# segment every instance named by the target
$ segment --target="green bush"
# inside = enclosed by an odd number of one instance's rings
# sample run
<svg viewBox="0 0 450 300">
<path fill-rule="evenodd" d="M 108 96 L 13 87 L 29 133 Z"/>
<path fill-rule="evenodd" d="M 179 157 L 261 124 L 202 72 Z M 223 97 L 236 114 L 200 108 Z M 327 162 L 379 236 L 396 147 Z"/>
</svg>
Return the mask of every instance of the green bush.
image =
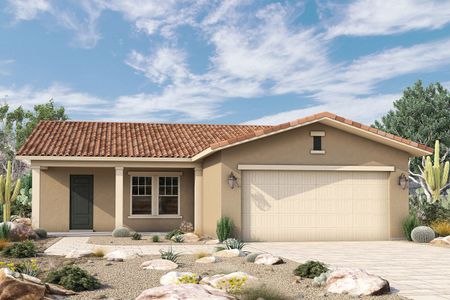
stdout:
<svg viewBox="0 0 450 300">
<path fill-rule="evenodd" d="M 230 239 L 225 240 L 225 242 L 224 242 L 227 249 L 235 249 L 242 250 L 242 249 L 245 245 L 245 243 L 239 240 L 232 238 L 228 238 Z"/>
<path fill-rule="evenodd" d="M 182 243 L 184 242 L 184 238 L 183 234 L 178 234 L 173 237 L 173 238 L 176 243 Z"/>
<path fill-rule="evenodd" d="M 131 238 L 133 240 L 140 240 L 142 239 L 142 235 L 140 233 L 137 232 L 133 233 L 133 234 Z"/>
<path fill-rule="evenodd" d="M 169 260 L 175 263 L 177 263 L 177 261 L 181 253 L 177 253 L 173 251 L 172 247 L 171 247 L 166 251 L 165 251 L 161 249 L 159 251 L 161 255 L 161 259 Z"/>
<path fill-rule="evenodd" d="M 20 272 L 18 273 L 26 274 L 32 276 L 36 276 L 39 274 L 40 270 L 39 265 L 38 267 L 37 260 L 35 259 L 30 259 L 32 260 L 22 262 L 16 266 L 15 271 Z"/>
<path fill-rule="evenodd" d="M 37 253 L 35 245 L 32 241 L 25 241 L 23 242 L 15 243 L 11 245 L 10 245 L 3 250 L 3 255 L 7 257 L 20 258 L 24 258 L 35 257 Z"/>
<path fill-rule="evenodd" d="M 128 228 L 124 227 L 119 227 L 115 229 L 114 230 L 112 234 L 113 237 L 129 237 L 130 235 L 130 230 Z"/>
<path fill-rule="evenodd" d="M 46 239 L 48 235 L 46 230 L 44 229 L 39 228 L 34 230 L 36 234 L 37 234 L 40 239 Z"/>
<path fill-rule="evenodd" d="M 420 225 L 420 223 L 415 214 L 411 214 L 405 218 L 402 223 L 403 231 L 405 237 L 408 241 L 412 241 L 411 234 L 412 230 L 416 227 Z"/>
<path fill-rule="evenodd" d="M 8 223 L 3 223 L 1 224 L 0 225 L 0 240 L 9 240 L 10 238 L 10 224 Z"/>
<path fill-rule="evenodd" d="M 323 273 L 328 271 L 329 270 L 324 263 L 317 261 L 307 261 L 306 263 L 302 264 L 301 264 L 294 270 L 294 274 L 301 277 L 314 279 L 313 278 L 317 276 L 318 276 Z"/>
<path fill-rule="evenodd" d="M 257 286 L 259 287 L 255 287 L 245 288 L 234 293 L 239 299 L 246 300 L 255 300 L 259 299 L 270 300 L 285 300 L 290 299 L 277 290 L 270 288 L 266 286 Z"/>
<path fill-rule="evenodd" d="M 167 240 L 171 240 L 173 236 L 180 235 L 184 233 L 184 232 L 179 229 L 175 229 L 167 233 L 165 237 Z"/>
<path fill-rule="evenodd" d="M 232 220 L 228 217 L 223 217 L 217 221 L 216 233 L 218 238 L 221 243 L 231 237 L 233 229 L 233 224 Z"/>
<path fill-rule="evenodd" d="M 258 252 L 253 252 L 255 253 L 251 253 L 246 256 L 246 261 L 249 262 L 254 263 L 255 260 L 258 255 L 259 255 L 264 253 Z"/>
<path fill-rule="evenodd" d="M 160 242 L 160 238 L 159 235 L 153 235 L 152 237 L 152 241 L 155 243 Z"/>
<path fill-rule="evenodd" d="M 67 289 L 77 292 L 88 290 L 93 290 L 99 288 L 100 284 L 98 280 L 86 271 L 75 265 L 68 265 L 70 266 L 65 266 L 58 269 L 50 272 L 47 277 L 46 281 L 50 283 L 61 285 Z"/>
</svg>

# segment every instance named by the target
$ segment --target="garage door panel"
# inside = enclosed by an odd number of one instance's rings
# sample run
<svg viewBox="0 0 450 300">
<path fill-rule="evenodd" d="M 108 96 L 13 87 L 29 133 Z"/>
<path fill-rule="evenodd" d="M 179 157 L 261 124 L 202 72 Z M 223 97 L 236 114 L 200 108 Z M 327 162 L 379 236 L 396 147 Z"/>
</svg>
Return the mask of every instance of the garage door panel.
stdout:
<svg viewBox="0 0 450 300">
<path fill-rule="evenodd" d="M 331 240 L 379 240 L 388 238 L 388 227 L 387 172 L 344 172 L 296 171 L 244 171 L 242 186 L 242 226 L 244 239 L 248 240 L 271 241 L 308 241 Z"/>
</svg>

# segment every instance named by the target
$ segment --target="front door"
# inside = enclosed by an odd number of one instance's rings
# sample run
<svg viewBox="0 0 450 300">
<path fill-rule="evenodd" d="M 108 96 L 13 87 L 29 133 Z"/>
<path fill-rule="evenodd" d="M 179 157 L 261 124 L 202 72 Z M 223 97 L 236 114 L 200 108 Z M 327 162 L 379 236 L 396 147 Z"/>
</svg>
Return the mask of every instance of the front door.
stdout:
<svg viewBox="0 0 450 300">
<path fill-rule="evenodd" d="M 93 230 L 93 175 L 70 175 L 70 230 Z"/>
</svg>

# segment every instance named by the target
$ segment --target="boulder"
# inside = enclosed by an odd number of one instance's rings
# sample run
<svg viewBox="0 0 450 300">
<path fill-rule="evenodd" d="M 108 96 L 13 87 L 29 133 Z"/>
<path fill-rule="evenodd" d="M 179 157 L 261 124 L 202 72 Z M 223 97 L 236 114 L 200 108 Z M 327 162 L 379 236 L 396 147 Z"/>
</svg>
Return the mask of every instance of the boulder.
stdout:
<svg viewBox="0 0 450 300">
<path fill-rule="evenodd" d="M 390 286 L 388 281 L 378 276 L 370 274 L 363 270 L 354 268 L 342 268 L 331 272 L 328 276 L 326 283 L 326 288 L 329 293 L 348 294 L 354 297 L 374 295 L 382 295 L 390 292 Z"/>
<path fill-rule="evenodd" d="M 72 250 L 64 257 L 68 259 L 69 259 L 85 257 L 88 257 L 93 255 L 93 251 L 91 250 Z"/>
<path fill-rule="evenodd" d="M 14 220 L 14 223 L 21 224 L 23 224 L 30 227 L 32 226 L 32 222 L 30 218 L 18 218 Z"/>
<path fill-rule="evenodd" d="M 214 239 L 210 240 L 206 240 L 205 243 L 207 245 L 215 245 L 220 243 L 221 242 L 217 239 Z"/>
<path fill-rule="evenodd" d="M 244 272 L 234 272 L 229 274 L 219 274 L 208 277 L 204 277 L 200 282 L 200 284 L 204 284 L 226 291 L 230 291 L 234 289 L 238 289 L 246 287 L 257 283 L 258 279 Z M 242 282 L 238 285 L 237 282 Z M 233 282 L 233 284 L 230 283 Z"/>
<path fill-rule="evenodd" d="M 236 249 L 226 249 L 228 250 L 223 250 L 213 253 L 213 256 L 220 257 L 236 257 L 240 256 L 241 252 L 240 250 Z"/>
<path fill-rule="evenodd" d="M 268 254 L 261 254 L 256 257 L 254 262 L 255 264 L 272 265 L 283 263 L 283 260 L 280 258 L 267 253 Z"/>
<path fill-rule="evenodd" d="M 212 256 L 208 256 L 200 258 L 195 261 L 197 263 L 206 264 L 211 263 L 215 263 L 216 261 L 216 257 Z"/>
<path fill-rule="evenodd" d="M 222 300 L 232 300 L 236 299 L 236 298 L 222 291 L 208 286 L 193 284 L 182 284 L 180 285 L 170 285 L 157 287 L 146 290 L 141 293 L 135 300 L 194 300 L 199 299 Z"/>
<path fill-rule="evenodd" d="M 116 261 L 120 262 L 126 260 L 137 258 L 139 256 L 136 252 L 132 251 L 119 250 L 115 250 L 115 251 L 110 252 L 105 255 L 104 258 L 109 261 Z"/>
<path fill-rule="evenodd" d="M 37 235 L 31 226 L 24 223 L 11 222 L 7 222 L 8 225 L 9 223 L 10 229 L 10 240 L 14 242 L 19 241 L 23 241 L 29 239 L 37 239 L 38 237 Z M 0 225 L 4 224 L 2 222 Z"/>
<path fill-rule="evenodd" d="M 190 232 L 183 234 L 183 241 L 186 243 L 194 243 L 199 241 L 200 239 L 201 238 L 197 235 L 191 232 Z"/>
<path fill-rule="evenodd" d="M 164 286 L 165 285 L 173 285 L 180 284 L 179 279 L 183 277 L 189 277 L 195 280 L 197 284 L 200 280 L 200 276 L 196 274 L 189 272 L 180 272 L 172 271 L 160 277 L 160 284 Z M 190 282 L 193 283 L 195 282 Z"/>
<path fill-rule="evenodd" d="M 50 299 L 45 296 L 65 296 L 76 295 L 77 293 L 66 289 L 60 286 L 52 284 L 44 283 L 38 278 L 25 274 L 14 272 L 7 268 L 0 269 L 0 299 L 16 299 L 27 300 Z"/>
<path fill-rule="evenodd" d="M 141 266 L 143 269 L 148 270 L 172 270 L 177 268 L 178 266 L 177 264 L 169 260 L 161 259 L 156 259 L 148 261 L 142 263 Z"/>
<path fill-rule="evenodd" d="M 434 239 L 429 243 L 433 244 L 438 245 L 450 246 L 450 236 L 446 236 L 448 237 L 438 237 Z"/>
</svg>

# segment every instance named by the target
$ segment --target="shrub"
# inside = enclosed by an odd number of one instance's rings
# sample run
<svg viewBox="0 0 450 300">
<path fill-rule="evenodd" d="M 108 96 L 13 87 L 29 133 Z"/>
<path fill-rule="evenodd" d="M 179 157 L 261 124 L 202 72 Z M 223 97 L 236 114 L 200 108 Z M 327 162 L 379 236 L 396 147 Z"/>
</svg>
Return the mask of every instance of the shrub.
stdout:
<svg viewBox="0 0 450 300">
<path fill-rule="evenodd" d="M 61 285 L 67 289 L 72 290 L 76 292 L 87 290 L 93 290 L 99 288 L 100 284 L 98 280 L 87 272 L 79 267 L 75 265 L 68 265 L 70 266 L 65 266 L 58 269 L 50 272 L 47 277 L 46 281 L 50 283 Z"/>
<path fill-rule="evenodd" d="M 246 256 L 246 261 L 249 262 L 254 263 L 255 260 L 258 255 L 262 254 L 264 253 L 257 252 L 253 252 L 255 253 L 250 253 L 250 254 Z"/>
<path fill-rule="evenodd" d="M 128 228 L 124 227 L 119 227 L 115 229 L 114 230 L 112 234 L 113 237 L 129 237 L 130 235 L 130 230 Z"/>
<path fill-rule="evenodd" d="M 237 294 L 241 292 L 249 277 L 245 276 L 240 277 L 236 276 L 233 276 L 233 277 L 219 281 L 217 284 L 218 288 L 226 291 L 230 293 L 234 293 Z"/>
<path fill-rule="evenodd" d="M 142 239 L 142 235 L 140 233 L 137 232 L 133 233 L 133 234 L 131 238 L 133 240 L 140 240 Z"/>
<path fill-rule="evenodd" d="M 450 222 L 448 221 L 436 221 L 431 224 L 432 229 L 440 236 L 443 237 L 450 235 Z"/>
<path fill-rule="evenodd" d="M 238 299 L 247 300 L 255 300 L 259 299 L 270 300 L 285 300 L 289 298 L 287 297 L 280 292 L 272 288 L 270 288 L 264 285 L 261 286 L 246 288 L 234 293 L 240 298 Z"/>
<path fill-rule="evenodd" d="M 323 273 L 328 271 L 329 270 L 326 266 L 326 265 L 321 262 L 317 261 L 307 261 L 306 263 L 302 264 L 301 264 L 294 270 L 294 274 L 301 277 L 309 278 L 313 279 L 314 277 L 318 276 Z"/>
<path fill-rule="evenodd" d="M 415 214 L 411 214 L 405 218 L 402 223 L 403 231 L 404 234 L 407 240 L 412 241 L 411 234 L 412 230 L 416 227 L 420 225 L 420 223 Z"/>
<path fill-rule="evenodd" d="M 218 238 L 221 243 L 231 237 L 233 229 L 233 224 L 230 218 L 228 217 L 222 217 L 222 218 L 218 220 L 217 224 L 216 233 Z"/>
<path fill-rule="evenodd" d="M 34 230 L 37 235 L 40 239 L 46 239 L 48 235 L 46 230 L 44 229 L 39 228 Z"/>
<path fill-rule="evenodd" d="M 431 228 L 427 226 L 419 226 L 415 228 L 414 228 L 411 233 L 411 237 L 414 242 L 421 243 L 428 243 L 434 239 L 435 237 L 435 233 L 432 228 Z"/>
<path fill-rule="evenodd" d="M 7 247 L 3 250 L 3 255 L 9 257 L 18 258 L 22 258 L 35 257 L 37 253 L 35 245 L 32 241 L 23 241 L 25 242 L 14 243 Z"/>
<path fill-rule="evenodd" d="M 173 238 L 176 243 L 182 243 L 184 242 L 184 238 L 183 234 L 178 234 L 173 237 Z"/>
<path fill-rule="evenodd" d="M 225 242 L 224 242 L 227 249 L 235 249 L 242 250 L 242 249 L 245 245 L 245 243 L 239 240 L 232 238 L 228 238 L 230 239 L 225 240 Z"/>
<path fill-rule="evenodd" d="M 101 249 L 95 249 L 93 252 L 93 256 L 98 257 L 104 257 L 105 255 L 105 250 Z"/>
<path fill-rule="evenodd" d="M 205 257 L 211 256 L 211 254 L 207 252 L 197 252 L 194 254 L 197 259 L 199 259 Z"/>
<path fill-rule="evenodd" d="M 179 229 L 175 229 L 166 234 L 165 238 L 168 240 L 171 240 L 173 236 L 180 235 L 184 233 Z"/>
<path fill-rule="evenodd" d="M 200 276 L 196 275 L 198 274 L 193 274 L 191 275 L 184 275 L 179 278 L 178 277 L 177 284 L 198 284 L 200 280 Z"/>
<path fill-rule="evenodd" d="M 40 271 L 40 269 L 37 263 L 37 261 L 36 259 L 32 259 L 28 261 L 25 261 L 15 266 L 15 271 L 16 271 L 20 273 L 29 275 L 34 277 L 38 275 Z"/>
<path fill-rule="evenodd" d="M 161 259 L 164 259 L 169 260 L 175 263 L 177 263 L 177 261 L 181 253 L 174 252 L 171 246 L 167 251 L 165 251 L 161 249 L 159 251 L 161 255 Z"/>
<path fill-rule="evenodd" d="M 0 224 L 0 240 L 10 240 L 10 232 L 11 226 L 10 228 L 10 223 L 7 223 L 3 222 L 5 223 Z"/>
<path fill-rule="evenodd" d="M 155 243 L 160 242 L 160 238 L 159 235 L 153 235 L 152 237 L 152 241 Z"/>
<path fill-rule="evenodd" d="M 183 221 L 182 221 L 179 228 L 182 232 L 193 232 L 194 230 L 193 224 L 191 222 Z"/>
</svg>

